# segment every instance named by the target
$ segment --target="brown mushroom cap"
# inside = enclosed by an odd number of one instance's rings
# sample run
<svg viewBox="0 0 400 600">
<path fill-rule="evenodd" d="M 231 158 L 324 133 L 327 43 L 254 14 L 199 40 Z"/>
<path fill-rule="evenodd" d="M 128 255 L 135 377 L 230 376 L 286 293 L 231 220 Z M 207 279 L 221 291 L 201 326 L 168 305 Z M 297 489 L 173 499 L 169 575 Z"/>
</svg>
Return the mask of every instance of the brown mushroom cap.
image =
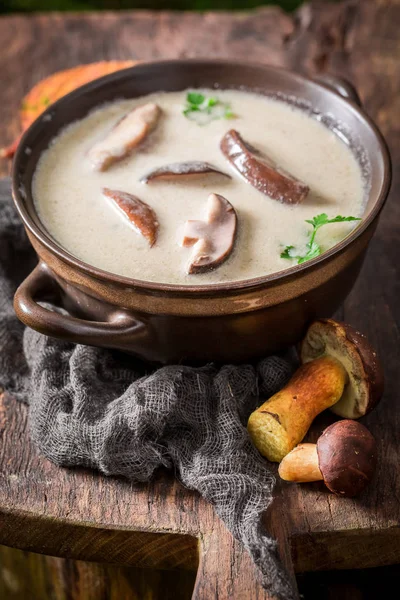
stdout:
<svg viewBox="0 0 400 600">
<path fill-rule="evenodd" d="M 320 319 L 311 324 L 301 344 L 300 355 L 303 364 L 325 355 L 332 356 L 342 363 L 348 374 L 348 380 L 341 398 L 331 409 L 334 413 L 344 418 L 357 419 L 371 411 L 379 401 L 383 393 L 384 381 L 383 370 L 375 351 L 364 335 L 357 331 L 349 325 L 329 319 Z"/>
<path fill-rule="evenodd" d="M 323 476 L 325 484 L 329 490 L 338 495 L 352 497 L 360 494 L 372 478 L 376 465 L 376 445 L 374 437 L 361 423 L 350 420 L 341 420 L 328 427 L 319 438 L 317 444 L 317 451 L 320 470 Z"/>
</svg>

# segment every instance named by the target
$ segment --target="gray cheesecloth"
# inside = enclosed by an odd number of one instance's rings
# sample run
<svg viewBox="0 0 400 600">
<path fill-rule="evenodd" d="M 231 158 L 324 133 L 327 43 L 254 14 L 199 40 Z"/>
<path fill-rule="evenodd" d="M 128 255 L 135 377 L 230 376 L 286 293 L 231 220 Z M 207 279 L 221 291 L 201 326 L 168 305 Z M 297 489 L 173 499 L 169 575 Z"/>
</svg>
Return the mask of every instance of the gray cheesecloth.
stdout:
<svg viewBox="0 0 400 600">
<path fill-rule="evenodd" d="M 287 382 L 292 370 L 292 361 L 276 356 L 265 358 L 256 365 L 187 367 L 178 365 L 155 369 L 130 356 L 108 350 L 67 343 L 47 337 L 25 327 L 16 318 L 12 304 L 13 295 L 18 285 L 30 272 L 37 261 L 11 199 L 9 179 L 0 182 L 0 386 L 18 400 L 29 404 L 31 437 L 44 455 L 57 465 L 91 467 L 106 475 L 123 476 L 135 482 L 147 482 L 159 467 L 172 469 L 185 486 L 198 492 L 209 501 L 232 534 L 243 543 L 257 567 L 263 587 L 279 599 L 289 600 L 295 597 L 288 579 L 278 559 L 276 543 L 263 528 L 261 515 L 271 503 L 274 478 L 267 461 L 261 457 L 251 442 L 245 427 L 248 416 L 256 407 L 258 398 L 271 396 Z"/>
</svg>

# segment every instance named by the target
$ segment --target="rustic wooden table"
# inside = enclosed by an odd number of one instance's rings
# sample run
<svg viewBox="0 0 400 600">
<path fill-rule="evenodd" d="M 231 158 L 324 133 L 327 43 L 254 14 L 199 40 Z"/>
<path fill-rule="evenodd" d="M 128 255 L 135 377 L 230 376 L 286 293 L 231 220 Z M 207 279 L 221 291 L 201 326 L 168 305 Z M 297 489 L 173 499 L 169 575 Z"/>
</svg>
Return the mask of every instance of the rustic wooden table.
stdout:
<svg viewBox="0 0 400 600">
<path fill-rule="evenodd" d="M 399 364 L 400 322 L 398 250 L 400 239 L 400 205 L 395 194 L 400 191 L 399 163 L 400 159 L 400 40 L 398 32 L 400 5 L 399 0 L 356 1 L 307 5 L 291 16 L 274 7 L 244 14 L 222 13 L 217 14 L 129 12 L 61 15 L 11 16 L 0 18 L 0 97 L 1 115 L 0 146 L 10 142 L 18 133 L 17 111 L 21 98 L 36 81 L 57 70 L 100 59 L 147 59 L 200 56 L 239 58 L 271 63 L 312 75 L 328 71 L 348 77 L 357 87 L 366 110 L 375 118 L 390 145 L 394 166 L 394 182 L 390 200 L 384 212 L 361 275 L 339 315 L 366 333 L 381 355 L 386 371 L 386 394 L 379 408 L 364 421 L 379 441 L 379 465 L 375 483 L 359 500 L 339 499 L 328 494 L 320 485 L 285 485 L 277 491 L 275 503 L 269 517 L 270 526 L 281 541 L 290 540 L 284 560 L 297 572 L 377 566 L 400 563 L 400 444 Z M 4 393 L 0 401 L 0 544 L 56 557 L 66 557 L 78 562 L 20 554 L 17 568 L 14 558 L 4 547 L 1 555 L 3 574 L 0 593 L 3 598 L 142 598 L 146 597 L 179 598 L 189 597 L 197 568 L 195 599 L 259 599 L 267 597 L 256 581 L 254 569 L 245 551 L 233 540 L 207 503 L 163 474 L 149 486 L 139 486 L 86 471 L 59 469 L 40 456 L 28 438 L 26 408 Z M 314 426 L 309 439 L 314 439 L 330 417 L 322 417 Z M 153 570 L 147 579 L 132 567 L 150 566 Z M 0 163 L 1 175 L 6 175 L 10 166 L 5 161 Z M 179 575 L 163 572 L 158 569 L 179 569 Z M 17 569 L 24 570 L 25 578 L 16 578 Z M 79 560 L 98 562 L 90 567 Z M 28 562 L 35 574 L 29 579 Z M 151 587 L 153 596 L 144 595 Z"/>
</svg>

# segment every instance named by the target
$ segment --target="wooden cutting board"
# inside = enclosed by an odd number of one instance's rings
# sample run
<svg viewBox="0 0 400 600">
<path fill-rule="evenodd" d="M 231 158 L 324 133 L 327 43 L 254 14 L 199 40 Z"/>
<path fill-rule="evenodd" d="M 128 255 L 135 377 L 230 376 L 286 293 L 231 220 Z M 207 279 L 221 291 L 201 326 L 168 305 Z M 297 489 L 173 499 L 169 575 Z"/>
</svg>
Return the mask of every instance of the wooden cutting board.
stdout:
<svg viewBox="0 0 400 600">
<path fill-rule="evenodd" d="M 377 566 L 400 563 L 400 395 L 400 287 L 398 250 L 400 239 L 399 169 L 400 155 L 400 40 L 398 34 L 400 3 L 394 0 L 361 1 L 307 5 L 291 17 L 274 7 L 244 14 L 222 13 L 215 14 L 131 12 L 36 16 L 12 16 L 0 18 L 0 94 L 1 116 L 0 145 L 9 143 L 18 132 L 16 113 L 21 98 L 35 82 L 54 71 L 81 63 L 114 58 L 153 59 L 163 57 L 202 56 L 234 57 L 269 62 L 312 75 L 329 71 L 349 78 L 355 83 L 367 111 L 376 119 L 390 145 L 394 164 L 394 181 L 390 200 L 383 214 L 358 281 L 338 316 L 366 333 L 384 362 L 387 389 L 382 404 L 362 422 L 375 434 L 379 445 L 379 462 L 376 479 L 362 497 L 355 500 L 332 497 L 320 483 L 300 486 L 286 484 L 279 487 L 267 521 L 280 541 L 286 563 L 297 572 Z M 118 479 L 101 477 L 89 471 L 59 469 L 40 456 L 29 439 L 26 408 L 5 394 L 0 399 L 0 543 L 45 554 L 131 566 L 198 571 L 194 599 L 259 599 L 268 597 L 258 584 L 249 557 L 226 530 L 207 503 L 163 473 L 150 485 L 136 486 Z M 332 417 L 325 415 L 316 421 L 308 438 L 313 441 Z M 76 582 L 71 598 L 98 598 L 81 594 Z M 9 167 L 3 161 L 0 172 L 5 175 Z"/>
</svg>

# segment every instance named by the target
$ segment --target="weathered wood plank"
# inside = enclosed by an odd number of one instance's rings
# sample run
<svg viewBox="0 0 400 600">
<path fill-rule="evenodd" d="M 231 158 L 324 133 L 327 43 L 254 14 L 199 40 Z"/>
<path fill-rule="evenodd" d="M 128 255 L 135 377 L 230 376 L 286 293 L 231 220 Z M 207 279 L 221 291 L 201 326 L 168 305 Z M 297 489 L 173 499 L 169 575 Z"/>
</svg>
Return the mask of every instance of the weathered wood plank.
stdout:
<svg viewBox="0 0 400 600">
<path fill-rule="evenodd" d="M 6 600 L 97 600 L 101 599 L 114 600 L 190 600 L 193 590 L 195 574 L 189 571 L 176 571 L 134 568 L 130 567 L 75 561 L 37 554 L 0 546 L 0 562 L 1 566 L 0 587 L 0 597 Z"/>
</svg>

